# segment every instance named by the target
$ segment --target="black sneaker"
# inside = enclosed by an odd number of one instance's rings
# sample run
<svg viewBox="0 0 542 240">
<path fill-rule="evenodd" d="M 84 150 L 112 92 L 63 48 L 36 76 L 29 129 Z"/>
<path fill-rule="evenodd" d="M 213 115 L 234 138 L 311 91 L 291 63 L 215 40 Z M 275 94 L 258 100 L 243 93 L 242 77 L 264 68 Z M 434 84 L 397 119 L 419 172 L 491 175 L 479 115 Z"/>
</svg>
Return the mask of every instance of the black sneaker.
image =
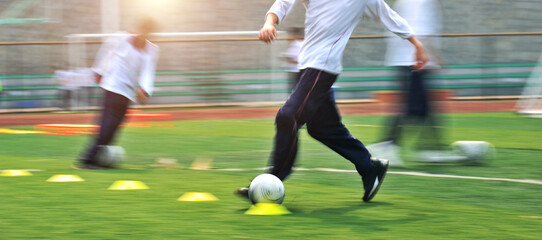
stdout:
<svg viewBox="0 0 542 240">
<path fill-rule="evenodd" d="M 79 170 L 96 170 L 105 169 L 104 167 L 96 165 L 91 163 L 82 162 L 78 162 L 74 164 L 73 163 L 72 168 Z"/>
<path fill-rule="evenodd" d="M 363 178 L 363 183 L 365 192 L 363 197 L 363 201 L 366 202 L 370 201 L 377 193 L 383 181 L 387 171 L 389 164 L 389 160 L 377 159 L 375 158 L 370 160 L 373 161 L 373 167 L 367 178 Z"/>
<path fill-rule="evenodd" d="M 247 187 L 241 187 L 243 188 L 238 188 L 233 192 L 237 195 L 248 200 L 249 200 L 249 188 Z"/>
</svg>

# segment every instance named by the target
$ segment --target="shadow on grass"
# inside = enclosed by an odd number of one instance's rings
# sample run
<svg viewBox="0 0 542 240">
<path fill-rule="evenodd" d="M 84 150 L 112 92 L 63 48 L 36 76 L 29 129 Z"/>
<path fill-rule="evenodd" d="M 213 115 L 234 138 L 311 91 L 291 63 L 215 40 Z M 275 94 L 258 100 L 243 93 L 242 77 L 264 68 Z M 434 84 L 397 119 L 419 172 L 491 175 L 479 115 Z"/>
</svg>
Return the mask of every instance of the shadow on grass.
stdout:
<svg viewBox="0 0 542 240">
<path fill-rule="evenodd" d="M 426 220 L 427 216 L 423 214 L 395 215 L 390 213 L 389 209 L 393 208 L 395 204 L 388 202 L 373 201 L 367 203 L 350 201 L 348 202 L 342 202 L 340 207 L 331 207 L 318 209 L 310 212 L 304 212 L 302 206 L 293 206 L 289 208 L 296 217 L 304 217 L 312 219 L 320 219 L 327 226 L 331 226 L 339 228 L 350 228 L 352 232 L 357 232 L 362 234 L 366 233 L 386 231 L 394 228 L 394 225 L 402 225 L 418 221 Z M 381 210 L 383 214 L 378 214 Z"/>
<path fill-rule="evenodd" d="M 377 202 L 379 201 L 365 203 L 360 200 L 358 203 L 357 201 L 345 202 L 348 206 L 340 208 L 326 208 L 308 212 L 309 210 L 298 204 L 294 203 L 287 203 L 283 204 L 292 214 L 309 215 L 321 213 L 344 214 L 349 213 L 347 212 L 363 209 L 367 209 L 375 207 L 385 206 L 389 207 L 394 205 L 387 202 Z M 236 212 L 243 212 L 247 211 L 250 207 L 250 203 L 247 201 L 249 207 L 243 208 L 236 210 Z"/>
</svg>

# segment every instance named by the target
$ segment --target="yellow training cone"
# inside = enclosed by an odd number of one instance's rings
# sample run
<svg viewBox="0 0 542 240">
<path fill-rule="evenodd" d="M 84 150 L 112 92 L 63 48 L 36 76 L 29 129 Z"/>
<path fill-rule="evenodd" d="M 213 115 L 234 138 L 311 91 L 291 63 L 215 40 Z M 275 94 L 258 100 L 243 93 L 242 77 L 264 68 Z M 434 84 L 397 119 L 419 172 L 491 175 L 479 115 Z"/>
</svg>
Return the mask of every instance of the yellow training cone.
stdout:
<svg viewBox="0 0 542 240">
<path fill-rule="evenodd" d="M 76 175 L 54 175 L 47 180 L 47 182 L 80 182 L 84 181 L 83 179 Z"/>
<path fill-rule="evenodd" d="M 9 177 L 18 176 L 29 176 L 33 175 L 28 171 L 24 170 L 5 170 L 1 172 L 0 176 L 11 176 Z"/>
<path fill-rule="evenodd" d="M 213 159 L 211 158 L 196 158 L 192 164 L 189 169 L 194 170 L 208 170 L 212 168 L 212 163 Z"/>
<path fill-rule="evenodd" d="M 211 193 L 199 192 L 187 192 L 177 199 L 177 201 L 215 201 L 220 200 L 212 194 Z"/>
<path fill-rule="evenodd" d="M 142 182 L 140 181 L 130 181 L 118 180 L 120 181 L 116 181 L 107 189 L 110 190 L 132 190 L 149 189 L 149 187 Z"/>
<path fill-rule="evenodd" d="M 250 207 L 245 213 L 245 214 L 250 215 L 278 215 L 291 214 L 291 212 L 283 206 L 279 204 L 273 203 L 256 203 L 256 204 Z"/>
</svg>

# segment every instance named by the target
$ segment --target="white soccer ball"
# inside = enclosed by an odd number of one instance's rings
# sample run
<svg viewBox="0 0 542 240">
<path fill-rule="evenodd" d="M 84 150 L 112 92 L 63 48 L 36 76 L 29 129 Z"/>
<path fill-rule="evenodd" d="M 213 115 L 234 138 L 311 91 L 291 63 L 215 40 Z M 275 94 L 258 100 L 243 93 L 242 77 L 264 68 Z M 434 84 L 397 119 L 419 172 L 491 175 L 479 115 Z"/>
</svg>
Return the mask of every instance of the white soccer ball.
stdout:
<svg viewBox="0 0 542 240">
<path fill-rule="evenodd" d="M 451 147 L 456 153 L 461 155 L 467 157 L 469 162 L 479 162 L 483 161 L 488 160 L 494 157 L 495 153 L 495 148 L 491 143 L 483 141 L 457 141 L 452 143 Z"/>
<path fill-rule="evenodd" d="M 97 161 L 97 162 L 100 166 L 109 167 L 113 167 L 117 165 L 123 160 L 125 155 L 125 151 L 122 147 L 118 146 L 116 146 L 102 145 L 98 151 L 98 153 L 96 157 Z"/>
<path fill-rule="evenodd" d="M 249 187 L 249 198 L 253 204 L 260 203 L 275 203 L 280 204 L 283 202 L 285 195 L 285 189 L 283 184 L 281 180 L 277 177 L 271 174 L 262 174 L 253 179 Z"/>
</svg>

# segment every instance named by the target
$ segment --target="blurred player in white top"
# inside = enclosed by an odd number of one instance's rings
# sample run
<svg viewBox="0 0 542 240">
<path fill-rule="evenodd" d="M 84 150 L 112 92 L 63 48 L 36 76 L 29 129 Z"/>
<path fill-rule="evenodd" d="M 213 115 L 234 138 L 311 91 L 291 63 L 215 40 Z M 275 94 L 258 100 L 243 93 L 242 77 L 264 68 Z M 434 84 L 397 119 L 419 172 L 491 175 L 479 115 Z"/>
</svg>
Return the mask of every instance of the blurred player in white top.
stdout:
<svg viewBox="0 0 542 240">
<path fill-rule="evenodd" d="M 390 120 L 389 129 L 382 142 L 368 146 L 373 156 L 385 158 L 390 160 L 390 165 L 394 165 L 398 166 L 403 165 L 400 155 L 398 146 L 402 131 L 402 127 L 407 123 L 415 122 L 424 126 L 419 137 L 420 138 L 418 149 L 435 150 L 441 146 L 436 120 L 432 113 L 433 111 L 430 100 L 428 78 L 430 72 L 438 68 L 442 61 L 438 53 L 440 45 L 439 37 L 434 35 L 441 34 L 441 10 L 438 0 L 398 0 L 394 6 L 398 13 L 406 19 L 416 33 L 420 40 L 428 50 L 430 60 L 425 69 L 418 71 L 413 71 L 412 66 L 416 64 L 415 53 L 415 48 L 398 38 L 393 36 L 388 39 L 388 48 L 386 59 L 388 65 L 397 67 L 397 71 L 400 83 L 403 98 L 401 104 L 402 106 L 401 113 Z"/>
<path fill-rule="evenodd" d="M 291 40 L 288 48 L 284 55 L 285 59 L 287 62 L 286 69 L 288 73 L 288 78 L 290 89 L 288 90 L 293 91 L 300 77 L 300 72 L 297 66 L 298 64 L 298 59 L 299 55 L 303 42 L 303 28 L 295 27 L 291 29 L 290 28 L 289 32 Z"/>
<path fill-rule="evenodd" d="M 428 50 L 429 61 L 426 65 L 425 69 L 438 67 L 441 61 L 439 53 L 440 45 L 440 37 L 434 35 L 440 35 L 442 31 L 442 26 L 441 19 L 442 15 L 440 5 L 438 0 L 397 0 L 393 8 L 408 22 L 419 39 Z M 388 48 L 386 56 L 386 63 L 390 66 L 412 66 L 416 63 L 415 54 L 415 48 L 410 44 L 395 36 L 391 36 L 388 40 Z"/>
<path fill-rule="evenodd" d="M 364 193 L 362 201 L 369 201 L 376 195 L 388 168 L 388 161 L 376 159 L 372 160 L 369 152 L 359 140 L 352 136 L 342 123 L 334 101 L 332 86 L 342 69 L 342 55 L 345 47 L 354 29 L 361 20 L 374 20 L 380 22 L 387 30 L 408 41 L 415 46 L 416 63 L 414 67 L 418 69 L 422 68 L 428 60 L 427 54 L 422 44 L 415 36 L 407 22 L 390 8 L 383 0 L 305 0 L 306 12 L 304 40 L 298 60 L 298 67 L 301 71 L 301 77 L 293 92 L 277 114 L 275 121 L 277 130 L 275 137 L 274 149 L 271 158 L 271 167 L 269 172 L 282 180 L 286 179 L 292 171 L 297 152 L 298 136 L 298 130 L 305 124 L 310 135 L 353 163 L 363 182 Z M 293 7 L 295 0 L 277 0 L 267 13 L 265 23 L 260 31 L 259 38 L 267 44 L 277 38 L 276 25 L 280 23 Z M 239 188 L 236 193 L 248 197 L 248 188 Z"/>
<path fill-rule="evenodd" d="M 105 90 L 103 107 L 100 125 L 100 132 L 88 148 L 81 156 L 77 168 L 86 169 L 99 169 L 104 167 L 98 164 L 95 158 L 101 146 L 108 145 L 111 143 L 119 126 L 125 117 L 130 101 L 145 104 L 147 100 L 152 94 L 154 81 L 155 70 L 159 51 L 158 47 L 148 40 L 150 33 L 156 29 L 156 24 L 153 19 L 147 17 L 140 20 L 136 34 L 122 33 L 107 40 L 102 46 L 98 53 L 93 69 L 97 83 Z"/>
</svg>

